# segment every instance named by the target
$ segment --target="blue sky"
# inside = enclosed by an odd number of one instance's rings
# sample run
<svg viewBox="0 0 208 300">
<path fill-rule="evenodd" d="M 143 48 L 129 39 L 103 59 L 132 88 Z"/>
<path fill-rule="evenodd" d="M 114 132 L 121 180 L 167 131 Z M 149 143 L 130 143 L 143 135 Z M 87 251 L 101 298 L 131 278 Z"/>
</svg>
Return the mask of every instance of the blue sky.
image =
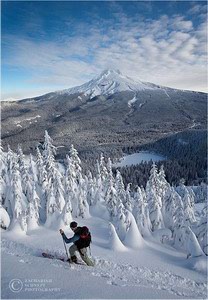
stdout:
<svg viewBox="0 0 208 300">
<path fill-rule="evenodd" d="M 206 82 L 206 2 L 196 1 L 102 1 L 32 1 L 2 1 L 2 99 L 13 98 L 18 99 L 33 96 L 60 89 L 79 85 L 89 80 L 107 68 L 119 69 L 122 73 L 136 79 L 177 88 L 203 91 L 207 91 Z"/>
</svg>

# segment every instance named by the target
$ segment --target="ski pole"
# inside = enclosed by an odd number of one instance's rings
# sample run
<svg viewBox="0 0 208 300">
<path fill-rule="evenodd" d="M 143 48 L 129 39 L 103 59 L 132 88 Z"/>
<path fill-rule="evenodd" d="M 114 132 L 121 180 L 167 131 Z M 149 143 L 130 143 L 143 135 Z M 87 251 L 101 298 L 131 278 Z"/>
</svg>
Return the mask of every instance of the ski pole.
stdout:
<svg viewBox="0 0 208 300">
<path fill-rule="evenodd" d="M 64 245 L 67 257 L 69 262 L 70 262 L 70 260 L 66 246 L 64 239 L 62 238 Z"/>
</svg>

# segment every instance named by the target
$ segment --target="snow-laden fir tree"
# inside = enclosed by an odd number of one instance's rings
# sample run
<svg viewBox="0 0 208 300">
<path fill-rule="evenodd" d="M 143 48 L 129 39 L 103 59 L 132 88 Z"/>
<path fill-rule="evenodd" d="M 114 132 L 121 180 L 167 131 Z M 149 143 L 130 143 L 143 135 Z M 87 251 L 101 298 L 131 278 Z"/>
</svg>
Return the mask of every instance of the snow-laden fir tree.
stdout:
<svg viewBox="0 0 208 300">
<path fill-rule="evenodd" d="M 63 209 L 65 205 L 64 193 L 65 193 L 63 184 L 62 183 L 62 175 L 58 168 L 57 167 L 54 171 L 54 181 L 53 185 L 54 189 L 54 194 L 56 199 L 57 205 L 59 211 L 62 212 Z"/>
<path fill-rule="evenodd" d="M 71 161 L 71 165 L 73 169 L 73 174 L 75 177 L 76 183 L 79 184 L 80 173 L 81 174 L 82 174 L 81 161 L 78 155 L 78 153 L 76 149 L 75 149 L 73 145 L 71 145 L 70 149 L 69 154 Z"/>
<path fill-rule="evenodd" d="M 56 175 L 57 165 L 55 159 L 56 152 L 56 148 L 53 144 L 53 140 L 52 139 L 49 135 L 47 131 L 45 131 L 45 135 L 44 138 L 45 138 L 43 146 L 43 159 L 46 171 L 47 172 L 48 182 L 50 186 L 54 183 L 54 180 Z"/>
<path fill-rule="evenodd" d="M 30 198 L 32 193 L 32 182 L 31 177 L 30 177 L 28 172 L 28 168 L 25 162 L 25 156 L 23 153 L 22 149 L 20 145 L 18 145 L 17 155 L 18 159 L 19 168 L 22 181 L 22 188 L 24 193 L 28 200 L 28 202 Z"/>
<path fill-rule="evenodd" d="M 6 197 L 7 188 L 6 177 L 6 156 L 1 145 L 0 146 L 0 204 L 4 205 Z"/>
<path fill-rule="evenodd" d="M 96 180 L 93 179 L 92 174 L 88 169 L 87 178 L 87 201 L 91 207 L 95 202 L 95 198 L 96 188 Z"/>
<path fill-rule="evenodd" d="M 101 153 L 100 158 L 100 169 L 101 179 L 103 182 L 104 183 L 106 179 L 106 178 L 108 175 L 108 170 L 106 166 L 105 159 L 103 155 L 103 153 Z"/>
<path fill-rule="evenodd" d="M 9 227 L 10 223 L 10 217 L 7 212 L 1 204 L 0 205 L 0 227 L 3 229 L 7 229 Z"/>
<path fill-rule="evenodd" d="M 27 228 L 28 230 L 32 230 L 38 227 L 39 223 L 39 215 L 40 199 L 36 191 L 36 186 L 34 181 L 32 189 L 32 195 L 30 200 L 28 204 L 27 217 Z"/>
<path fill-rule="evenodd" d="M 176 191 L 173 187 L 169 187 L 166 191 L 164 198 L 162 210 L 164 223 L 166 228 L 168 228 L 172 231 L 175 225 L 175 216 L 177 213 L 177 208 L 181 207 L 182 209 L 183 210 L 184 210 L 182 201 L 181 197 Z"/>
<path fill-rule="evenodd" d="M 95 178 L 96 180 L 94 198 L 94 207 L 96 204 L 100 205 L 100 203 L 104 202 L 104 195 L 102 182 L 100 170 L 100 165 L 98 159 L 96 162 L 96 174 Z"/>
<path fill-rule="evenodd" d="M 117 202 L 120 204 L 117 204 L 117 213 L 115 218 L 114 219 L 114 223 L 116 227 L 117 232 L 120 239 L 122 241 L 124 240 L 127 232 L 128 226 L 126 219 L 126 210 L 122 202 L 120 201 Z M 119 201 L 119 198 L 118 199 Z"/>
<path fill-rule="evenodd" d="M 162 207 L 162 202 L 161 195 L 162 197 L 161 190 L 161 186 L 165 185 L 163 184 L 165 183 L 161 183 L 159 177 L 157 167 L 155 163 L 153 161 L 152 167 L 150 171 L 150 175 L 146 185 L 146 192 L 150 190 L 154 190 L 154 194 L 156 195 L 158 205 L 161 207 Z M 160 175 L 162 180 L 163 179 L 165 179 L 161 176 L 163 176 L 162 170 Z"/>
<path fill-rule="evenodd" d="M 154 187 L 152 189 L 151 182 L 149 182 L 149 183 L 146 187 L 147 203 L 148 203 L 150 222 L 151 220 L 151 225 L 152 231 L 154 231 L 158 229 L 164 228 L 164 223 L 162 214 L 161 209 L 161 199 L 157 194 Z"/>
<path fill-rule="evenodd" d="M 40 186 L 45 189 L 47 187 L 48 183 L 48 178 L 46 168 L 45 166 L 43 157 L 38 147 L 36 149 L 36 155 L 37 159 L 36 161 L 37 169 L 37 173 L 38 181 Z"/>
<path fill-rule="evenodd" d="M 117 192 L 112 181 L 111 182 L 110 180 L 109 185 L 107 192 L 106 199 L 105 197 L 106 204 L 109 214 L 111 221 L 115 216 L 116 218 L 117 212 L 117 201 L 118 197 L 117 196 Z"/>
<path fill-rule="evenodd" d="M 70 200 L 69 200 L 67 201 L 66 201 L 65 205 L 59 218 L 59 226 L 60 224 L 59 228 L 61 228 L 63 226 L 70 226 L 70 224 L 73 220 L 72 215 L 72 208 Z"/>
<path fill-rule="evenodd" d="M 132 212 L 132 206 L 133 208 L 131 193 L 131 183 L 128 183 L 127 188 L 126 186 L 126 190 L 125 193 L 126 191 L 126 196 L 123 203 L 125 208 L 131 212 Z"/>
<path fill-rule="evenodd" d="M 183 195 L 182 199 L 184 206 L 184 212 L 185 220 L 190 223 L 188 224 L 194 224 L 192 223 L 196 222 L 194 207 L 194 202 L 192 193 L 190 193 L 188 189 L 184 186 L 183 189 Z"/>
<path fill-rule="evenodd" d="M 116 174 L 115 183 L 115 188 L 117 192 L 118 197 L 123 204 L 126 203 L 126 192 L 122 177 L 120 171 L 117 170 Z"/>
<path fill-rule="evenodd" d="M 32 154 L 30 154 L 30 158 L 28 171 L 29 175 L 32 179 L 32 181 L 36 183 L 37 185 L 38 183 L 37 171 L 37 167 L 36 163 L 33 158 Z"/>
<path fill-rule="evenodd" d="M 66 202 L 70 202 L 72 207 L 72 215 L 75 217 L 79 216 L 78 215 L 78 180 L 74 165 L 71 158 L 67 155 L 66 158 L 67 168 L 66 166 L 65 183 L 65 200 Z"/>
<path fill-rule="evenodd" d="M 90 216 L 89 209 L 89 205 L 87 201 L 87 196 L 86 183 L 82 176 L 81 172 L 79 175 L 78 181 L 79 179 L 79 187 L 77 195 L 78 199 L 78 211 L 77 215 L 83 218 L 88 218 Z"/>
<path fill-rule="evenodd" d="M 151 223 L 149 217 L 149 212 L 147 203 L 144 200 L 142 192 L 140 187 L 137 187 L 136 193 L 134 195 L 134 207 L 133 214 L 135 217 L 136 222 L 140 232 L 144 238 L 150 235 L 151 233 Z"/>
<path fill-rule="evenodd" d="M 44 161 L 43 157 L 38 147 L 36 149 L 36 154 L 37 160 L 36 158 L 37 174 L 37 179 L 38 177 L 37 186 L 37 192 L 39 196 L 40 200 L 40 221 L 44 223 L 45 223 L 46 219 L 47 209 L 47 198 L 49 194 L 50 189 L 49 186 L 48 177 Z"/>
<path fill-rule="evenodd" d="M 8 150 L 6 154 L 6 158 L 5 175 L 4 179 L 6 184 L 5 199 L 4 203 L 4 207 L 8 213 L 11 219 L 13 216 L 12 202 L 13 197 L 12 192 L 12 176 L 14 169 L 14 165 L 17 164 L 17 155 L 11 149 L 9 145 L 8 146 Z"/>
<path fill-rule="evenodd" d="M 118 236 L 115 228 L 113 224 L 111 223 L 109 223 L 109 248 L 114 251 L 126 251 L 127 249 L 122 243 Z"/>
<path fill-rule="evenodd" d="M 192 187 L 187 188 L 184 183 L 184 181 L 185 180 L 181 179 L 180 184 L 176 189 L 182 198 L 182 199 L 184 206 L 184 212 L 186 220 L 187 221 L 191 224 L 195 222 L 196 222 L 195 213 L 194 197 L 195 197 L 192 189 L 190 188 Z"/>
<path fill-rule="evenodd" d="M 148 227 L 151 234 L 152 231 L 152 226 L 150 218 L 149 206 L 147 200 L 147 198 L 145 190 L 143 186 L 141 186 L 141 192 L 145 206 L 145 213 L 146 219 L 146 223 L 147 229 Z"/>
<path fill-rule="evenodd" d="M 207 217 L 208 213 L 207 202 L 206 202 L 203 209 L 202 209 L 200 221 L 198 223 L 195 229 L 195 233 L 202 249 L 205 254 L 208 255 L 208 239 L 207 228 L 208 230 L 207 223 Z"/>
<path fill-rule="evenodd" d="M 14 230 L 17 232 L 26 232 L 27 228 L 26 216 L 27 206 L 27 200 L 23 192 L 22 188 L 20 172 L 19 172 L 17 160 L 14 160 L 11 172 L 11 183 L 8 192 L 8 196 L 10 200 L 12 219 L 10 226 L 10 230 Z"/>
<path fill-rule="evenodd" d="M 56 198 L 55 199 L 53 184 L 52 184 L 50 189 L 47 201 L 47 212 L 46 210 L 47 215 L 46 222 L 45 221 L 45 226 L 53 228 L 55 228 L 57 227 L 57 223 L 59 219 L 60 215 L 60 212 L 57 205 Z"/>
<path fill-rule="evenodd" d="M 204 252 L 203 252 L 201 247 L 196 237 L 196 236 L 192 230 L 188 225 L 185 229 L 184 237 L 185 241 L 185 246 L 187 253 L 187 258 L 191 257 L 195 257 L 204 256 Z"/>
<path fill-rule="evenodd" d="M 4 179 L 7 185 L 10 185 L 11 181 L 13 166 L 14 162 L 17 158 L 17 157 L 16 153 L 12 151 L 9 145 L 8 146 L 8 150 L 6 154 L 6 162 L 5 173 L 5 177 Z"/>
<path fill-rule="evenodd" d="M 6 187 L 7 181 L 6 176 L 7 168 L 6 164 L 7 166 L 6 157 L 6 153 L 3 152 L 3 148 L 0 143 L 0 170 L 1 182 L 1 186 L 4 190 L 4 187 Z M 2 199 L 1 197 L 1 203 L 4 202 L 5 199 Z M 2 197 L 3 197 L 3 194 L 1 190 L 0 192 Z"/>
<path fill-rule="evenodd" d="M 126 216 L 127 228 L 127 232 L 124 241 L 124 245 L 128 247 L 136 249 L 140 248 L 144 245 L 144 241 L 139 230 L 134 217 L 130 211 L 126 210 Z"/>
<path fill-rule="evenodd" d="M 102 180 L 104 193 L 104 197 L 105 197 L 108 189 L 111 184 L 115 185 L 115 181 L 112 170 L 112 163 L 110 158 L 108 158 L 107 165 L 107 167 L 104 166 L 104 168 L 106 171 L 106 173 L 104 177 L 103 178 L 106 178 Z M 100 177 L 102 178 L 102 176 Z M 103 162 L 104 164 L 104 161 Z"/>
<path fill-rule="evenodd" d="M 184 184 L 184 180 L 181 180 L 180 184 L 176 189 L 178 193 L 179 193 L 182 198 L 182 200 L 184 207 L 184 215 L 187 222 L 189 222 L 189 224 L 196 222 L 195 214 L 194 209 L 194 194 L 192 190 L 187 188 Z"/>
<path fill-rule="evenodd" d="M 167 182 L 165 173 L 163 165 L 160 168 L 158 175 L 159 185 L 159 194 L 161 198 L 162 206 L 164 201 L 164 195 L 165 197 L 166 191 L 170 188 L 170 184 Z"/>
<path fill-rule="evenodd" d="M 182 206 L 178 206 L 175 211 L 173 222 L 174 222 L 173 231 L 173 243 L 176 248 L 180 249 L 185 249 L 185 230 L 187 226 L 184 221 L 184 213 L 183 208 Z"/>
</svg>

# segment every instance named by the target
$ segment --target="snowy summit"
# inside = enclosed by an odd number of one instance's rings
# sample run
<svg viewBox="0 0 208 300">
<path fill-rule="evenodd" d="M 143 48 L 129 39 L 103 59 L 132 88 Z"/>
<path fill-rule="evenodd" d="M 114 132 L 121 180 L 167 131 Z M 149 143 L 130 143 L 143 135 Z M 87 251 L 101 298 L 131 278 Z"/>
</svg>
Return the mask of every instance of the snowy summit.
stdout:
<svg viewBox="0 0 208 300">
<path fill-rule="evenodd" d="M 154 85 L 149 83 L 145 83 L 140 81 L 135 81 L 131 78 L 123 75 L 119 70 L 115 70 L 107 69 L 102 72 L 99 76 L 84 84 L 83 85 L 68 89 L 63 90 L 58 92 L 58 93 L 63 94 L 67 94 L 84 93 L 85 95 L 89 95 L 92 97 L 94 97 L 98 95 L 109 95 L 113 94 L 117 92 L 128 91 L 132 91 L 134 92 L 143 90 L 152 89 Z"/>
</svg>

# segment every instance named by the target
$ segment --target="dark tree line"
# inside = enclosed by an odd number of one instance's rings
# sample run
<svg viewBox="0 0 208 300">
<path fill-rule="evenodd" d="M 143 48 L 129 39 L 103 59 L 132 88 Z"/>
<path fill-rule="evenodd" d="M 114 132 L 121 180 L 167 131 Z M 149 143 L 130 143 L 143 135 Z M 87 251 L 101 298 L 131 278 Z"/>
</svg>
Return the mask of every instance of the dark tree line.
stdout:
<svg viewBox="0 0 208 300">
<path fill-rule="evenodd" d="M 153 143 L 145 144 L 141 146 L 127 146 L 122 148 L 122 149 L 110 146 L 107 143 L 105 148 L 101 148 L 97 147 L 92 150 L 79 151 L 79 155 L 82 161 L 82 168 L 85 175 L 89 170 L 94 176 L 96 172 L 95 168 L 97 159 L 98 161 L 102 152 L 106 159 L 110 156 L 113 162 L 115 162 L 120 158 L 127 154 L 135 153 L 141 151 L 153 152 L 166 157 L 166 160 L 157 163 L 159 168 L 163 164 L 167 181 L 171 184 L 177 186 L 182 178 L 184 179 L 186 185 L 198 185 L 202 182 L 207 182 L 207 143 L 206 145 L 207 137 L 207 132 L 204 130 L 191 130 L 168 136 Z M 137 185 L 146 187 L 147 178 L 149 178 L 150 170 L 152 165 L 152 161 L 147 162 L 143 162 L 137 165 L 128 166 L 120 168 L 119 169 L 122 175 L 125 185 L 131 182 L 134 189 Z"/>
<path fill-rule="evenodd" d="M 187 185 L 197 185 L 203 182 L 207 182 L 207 143 L 206 145 L 207 137 L 207 132 L 204 130 L 191 130 L 179 133 L 159 140 L 153 143 L 144 145 L 139 147 L 124 147 L 123 152 L 130 154 L 143 150 L 151 151 L 162 155 L 168 159 L 157 163 L 159 167 L 163 163 L 168 182 L 174 185 L 178 185 L 182 177 L 185 181 Z M 146 186 L 152 162 L 143 162 L 140 164 L 128 167 L 124 167 L 120 170 L 124 179 L 125 183 L 132 182 L 133 186 L 140 185 Z"/>
</svg>

